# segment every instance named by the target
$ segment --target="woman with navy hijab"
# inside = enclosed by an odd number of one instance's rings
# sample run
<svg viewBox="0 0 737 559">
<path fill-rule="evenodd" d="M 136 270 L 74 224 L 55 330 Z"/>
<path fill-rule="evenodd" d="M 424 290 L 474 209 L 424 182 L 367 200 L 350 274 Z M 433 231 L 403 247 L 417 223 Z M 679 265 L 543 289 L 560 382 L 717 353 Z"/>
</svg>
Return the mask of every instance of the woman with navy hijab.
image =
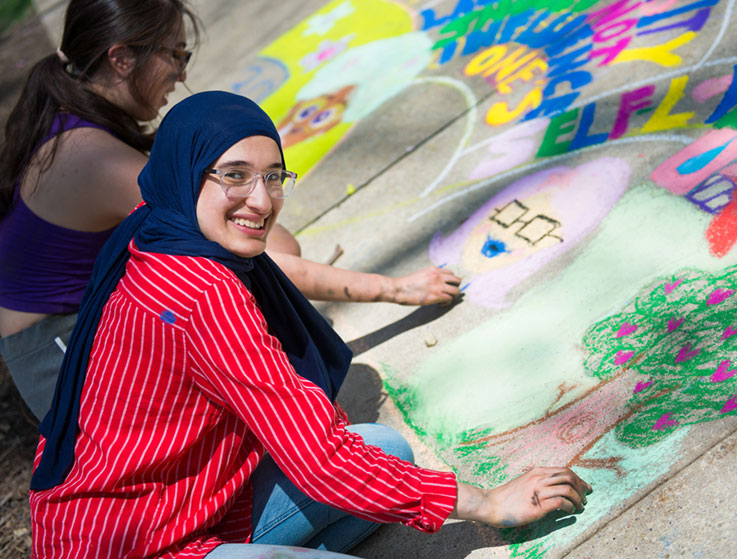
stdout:
<svg viewBox="0 0 737 559">
<path fill-rule="evenodd" d="M 286 169 L 278 133 L 268 116 L 250 100 L 223 91 L 196 94 L 174 107 L 164 119 L 139 182 L 145 203 L 120 225 L 98 257 L 63 364 L 51 409 L 42 424 L 30 494 L 34 558 L 241 558 L 269 556 L 261 545 L 298 546 L 328 551 L 302 552 L 298 557 L 328 557 L 351 548 L 384 522 L 401 522 L 422 531 L 437 531 L 449 515 L 500 525 L 518 525 L 537 519 L 552 510 L 580 510 L 588 485 L 566 468 L 538 468 L 497 489 L 484 490 L 457 483 L 454 474 L 414 467 L 411 449 L 400 435 L 380 425 L 352 425 L 334 400 L 350 364 L 350 350 L 264 252 L 265 241 L 297 176 Z"/>
</svg>

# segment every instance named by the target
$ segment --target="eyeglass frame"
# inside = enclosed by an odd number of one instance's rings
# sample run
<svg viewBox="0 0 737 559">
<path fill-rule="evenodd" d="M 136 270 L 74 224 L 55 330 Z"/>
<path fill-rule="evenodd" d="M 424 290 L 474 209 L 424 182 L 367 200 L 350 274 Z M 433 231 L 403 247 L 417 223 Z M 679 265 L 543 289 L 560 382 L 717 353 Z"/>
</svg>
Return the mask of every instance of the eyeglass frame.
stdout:
<svg viewBox="0 0 737 559">
<path fill-rule="evenodd" d="M 179 48 L 172 48 L 163 46 L 159 46 L 159 51 L 168 53 L 179 67 L 179 74 L 183 74 L 194 52 L 185 49 Z"/>
<path fill-rule="evenodd" d="M 257 179 L 261 179 L 270 197 L 280 199 L 285 199 L 293 192 L 296 186 L 296 181 L 298 177 L 297 173 L 283 169 L 276 171 L 269 171 L 265 173 L 253 171 L 249 169 L 242 169 L 249 172 L 253 175 L 248 192 L 241 196 L 237 196 L 236 199 L 244 199 L 252 194 L 256 187 Z M 283 173 L 287 175 L 292 182 L 292 186 L 288 193 L 277 196 L 273 196 L 266 185 L 266 177 L 277 173 Z M 218 176 L 221 187 L 226 197 L 233 198 L 229 193 L 230 190 L 239 187 L 230 186 L 226 186 L 224 182 L 224 175 L 233 170 L 229 170 L 210 168 L 203 170 L 203 174 L 214 175 Z"/>
</svg>

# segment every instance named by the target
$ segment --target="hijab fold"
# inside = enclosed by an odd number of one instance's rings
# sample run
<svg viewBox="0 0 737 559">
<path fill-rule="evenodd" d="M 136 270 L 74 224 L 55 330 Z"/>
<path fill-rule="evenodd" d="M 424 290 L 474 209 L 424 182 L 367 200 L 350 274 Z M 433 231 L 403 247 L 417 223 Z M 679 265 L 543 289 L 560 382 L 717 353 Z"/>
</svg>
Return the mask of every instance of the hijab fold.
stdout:
<svg viewBox="0 0 737 559">
<path fill-rule="evenodd" d="M 271 333 L 280 340 L 282 347 L 298 374 L 319 386 L 332 401 L 346 375 L 352 355 L 349 349 L 324 319 L 265 253 L 248 259 L 240 257 L 202 236 L 196 217 L 196 207 L 204 171 L 231 146 L 245 137 L 260 135 L 272 138 L 281 149 L 280 137 L 270 118 L 253 101 L 241 96 L 224 92 L 204 92 L 189 97 L 171 109 L 161 123 L 149 159 L 138 180 L 145 203 L 121 223 L 98 255 L 90 282 L 84 294 L 76 324 L 64 358 L 51 408 L 38 429 L 46 440 L 42 456 L 31 480 L 31 490 L 45 490 L 62 483 L 73 465 L 81 396 L 93 342 L 104 306 L 123 275 L 129 257 L 128 244 L 132 238 L 140 250 L 162 254 L 207 257 L 229 268 L 255 297 Z"/>
</svg>

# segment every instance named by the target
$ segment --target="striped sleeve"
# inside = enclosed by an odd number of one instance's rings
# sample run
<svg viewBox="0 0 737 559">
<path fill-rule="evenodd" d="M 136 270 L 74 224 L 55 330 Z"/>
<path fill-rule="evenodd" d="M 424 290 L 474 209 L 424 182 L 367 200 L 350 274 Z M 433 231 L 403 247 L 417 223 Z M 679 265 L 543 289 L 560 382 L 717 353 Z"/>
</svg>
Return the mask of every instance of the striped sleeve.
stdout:
<svg viewBox="0 0 737 559">
<path fill-rule="evenodd" d="M 241 418 L 292 482 L 311 498 L 375 522 L 400 522 L 426 532 L 437 531 L 455 506 L 456 490 L 455 474 L 423 469 L 384 453 L 376 447 L 365 445 L 360 436 L 346 430 L 345 422 L 321 389 L 295 373 L 278 340 L 269 334 L 263 317 L 252 296 L 234 277 L 216 282 L 203 292 L 194 307 L 187 328 L 188 357 L 194 381 L 207 396 Z"/>
</svg>

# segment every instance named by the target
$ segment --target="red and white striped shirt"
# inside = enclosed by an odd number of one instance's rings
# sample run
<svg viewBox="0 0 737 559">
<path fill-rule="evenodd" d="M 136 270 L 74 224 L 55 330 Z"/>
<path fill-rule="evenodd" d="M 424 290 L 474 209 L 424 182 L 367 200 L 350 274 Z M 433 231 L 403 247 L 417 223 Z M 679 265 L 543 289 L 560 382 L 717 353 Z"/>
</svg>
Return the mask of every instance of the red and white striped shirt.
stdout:
<svg viewBox="0 0 737 559">
<path fill-rule="evenodd" d="M 251 475 L 266 451 L 307 496 L 375 522 L 399 522 L 427 532 L 438 530 L 455 505 L 456 485 L 454 474 L 421 469 L 364 444 L 359 436 L 345 430 L 345 418 L 317 386 L 297 375 L 276 338 L 272 337 L 252 295 L 228 268 L 208 259 L 138 252 L 131 242 L 131 256 L 123 278 L 105 306 L 92 350 L 81 402 L 74 465 L 62 485 L 30 494 L 33 529 L 33 559 L 200 558 L 223 542 L 249 542 L 251 535 Z M 36 455 L 36 465 L 44 445 L 42 437 Z"/>
</svg>

